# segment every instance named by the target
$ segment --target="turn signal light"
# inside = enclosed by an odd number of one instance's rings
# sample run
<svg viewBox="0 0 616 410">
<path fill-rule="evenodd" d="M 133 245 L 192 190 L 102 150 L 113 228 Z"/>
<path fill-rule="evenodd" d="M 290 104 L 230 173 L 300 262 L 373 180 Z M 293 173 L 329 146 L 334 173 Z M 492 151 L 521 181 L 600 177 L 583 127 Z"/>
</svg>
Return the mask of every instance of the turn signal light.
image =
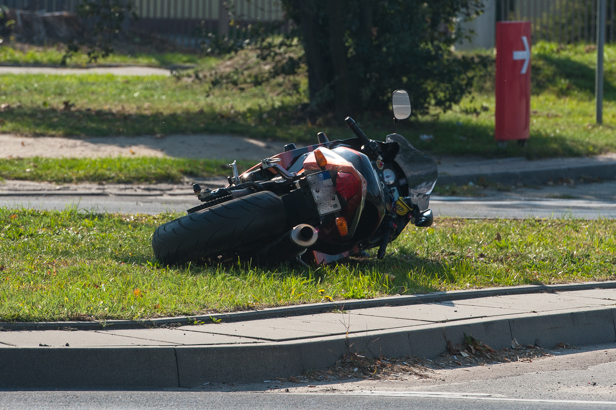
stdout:
<svg viewBox="0 0 616 410">
<path fill-rule="evenodd" d="M 314 151 L 314 153 L 318 166 L 322 169 L 324 169 L 325 168 L 327 164 L 327 160 L 325 156 L 321 151 L 321 150 L 318 149 Z"/>
<path fill-rule="evenodd" d="M 339 234 L 344 237 L 348 234 L 348 227 L 346 219 L 343 217 L 337 217 L 336 220 L 336 224 Z"/>
</svg>

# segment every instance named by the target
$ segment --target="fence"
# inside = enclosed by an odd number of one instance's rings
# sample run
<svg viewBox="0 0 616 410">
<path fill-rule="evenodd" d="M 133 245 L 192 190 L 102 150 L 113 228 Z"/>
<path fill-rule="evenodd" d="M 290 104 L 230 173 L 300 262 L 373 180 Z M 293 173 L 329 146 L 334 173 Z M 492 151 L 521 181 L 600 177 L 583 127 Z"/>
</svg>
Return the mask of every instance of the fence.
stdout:
<svg viewBox="0 0 616 410">
<path fill-rule="evenodd" d="M 599 0 L 497 0 L 496 19 L 502 21 L 522 20 L 531 21 L 532 25 L 533 42 L 544 40 L 562 44 L 571 43 L 592 43 L 596 42 L 597 20 L 597 4 Z M 616 22 L 615 18 L 616 6 L 616 0 L 607 0 L 606 29 L 606 42 L 615 42 Z"/>
<path fill-rule="evenodd" d="M 130 23 L 130 27 L 160 35 L 174 41 L 179 45 L 192 46 L 196 44 L 194 33 L 196 28 L 202 28 L 207 32 L 220 33 L 237 38 L 246 38 L 250 36 L 249 27 L 259 23 L 280 22 L 284 19 L 280 0 L 134 0 L 139 20 Z M 513 20 L 526 20 L 532 23 L 534 42 L 542 40 L 564 43 L 574 43 L 579 42 L 592 43 L 596 40 L 597 0 L 485 0 L 486 4 L 496 2 L 496 20 L 504 21 Z M 66 11 L 74 11 L 76 5 L 82 0 L 0 0 L 0 4 L 13 8 L 47 12 Z M 606 33 L 606 41 L 614 42 L 616 38 L 616 0 L 607 0 Z M 280 31 L 285 31 L 289 29 L 288 23 Z"/>
<path fill-rule="evenodd" d="M 138 20 L 129 22 L 128 27 L 162 36 L 182 46 L 194 46 L 198 43 L 194 35 L 196 29 L 227 35 L 234 38 L 249 38 L 251 33 L 250 28 L 261 23 L 282 22 L 284 17 L 281 5 L 279 0 L 134 0 Z M 0 0 L 0 4 L 12 8 L 43 12 L 74 11 L 81 0 Z M 282 26 L 280 31 L 288 31 L 289 25 Z"/>
</svg>

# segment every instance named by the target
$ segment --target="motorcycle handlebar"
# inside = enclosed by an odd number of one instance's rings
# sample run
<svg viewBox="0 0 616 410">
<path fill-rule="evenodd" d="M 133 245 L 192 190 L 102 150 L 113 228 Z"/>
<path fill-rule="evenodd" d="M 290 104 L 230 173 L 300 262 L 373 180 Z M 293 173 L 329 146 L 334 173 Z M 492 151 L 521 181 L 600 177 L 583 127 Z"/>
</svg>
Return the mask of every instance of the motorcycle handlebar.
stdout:
<svg viewBox="0 0 616 410">
<path fill-rule="evenodd" d="M 379 148 L 377 144 L 373 141 L 369 139 L 357 125 L 355 121 L 350 117 L 346 117 L 345 121 L 358 138 L 363 146 L 363 151 L 372 159 L 376 158 L 379 154 Z"/>
<path fill-rule="evenodd" d="M 361 141 L 362 145 L 369 145 L 370 141 L 360 128 L 358 127 L 356 123 L 351 117 L 346 117 L 345 121 L 349 127 L 355 134 L 359 139 Z"/>
</svg>

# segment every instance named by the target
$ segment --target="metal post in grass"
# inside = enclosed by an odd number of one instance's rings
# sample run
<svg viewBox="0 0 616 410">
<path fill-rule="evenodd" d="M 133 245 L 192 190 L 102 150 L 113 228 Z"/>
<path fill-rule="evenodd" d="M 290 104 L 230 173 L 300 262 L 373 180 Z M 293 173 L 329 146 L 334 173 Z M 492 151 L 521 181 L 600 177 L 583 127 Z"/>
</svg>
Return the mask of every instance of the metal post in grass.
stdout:
<svg viewBox="0 0 616 410">
<path fill-rule="evenodd" d="M 597 124 L 603 124 L 602 116 L 603 112 L 602 108 L 603 102 L 603 76 L 604 54 L 605 31 L 606 19 L 606 0 L 599 0 L 597 7 L 597 56 L 596 79 L 595 85 L 596 107 L 596 120 Z"/>
</svg>

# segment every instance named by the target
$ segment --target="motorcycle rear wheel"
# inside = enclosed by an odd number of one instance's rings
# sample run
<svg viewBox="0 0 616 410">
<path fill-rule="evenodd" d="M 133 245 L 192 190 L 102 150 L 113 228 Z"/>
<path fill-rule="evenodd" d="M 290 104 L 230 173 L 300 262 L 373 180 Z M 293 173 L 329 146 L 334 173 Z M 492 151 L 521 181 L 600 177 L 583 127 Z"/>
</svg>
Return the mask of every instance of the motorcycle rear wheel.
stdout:
<svg viewBox="0 0 616 410">
<path fill-rule="evenodd" d="M 275 238 L 287 228 L 286 211 L 282 200 L 272 192 L 264 191 L 238 198 L 182 217 L 159 226 L 155 231 L 152 240 L 152 245 L 156 258 L 166 264 L 182 263 L 190 261 L 197 261 L 230 253 L 234 248 L 267 238 Z"/>
</svg>

